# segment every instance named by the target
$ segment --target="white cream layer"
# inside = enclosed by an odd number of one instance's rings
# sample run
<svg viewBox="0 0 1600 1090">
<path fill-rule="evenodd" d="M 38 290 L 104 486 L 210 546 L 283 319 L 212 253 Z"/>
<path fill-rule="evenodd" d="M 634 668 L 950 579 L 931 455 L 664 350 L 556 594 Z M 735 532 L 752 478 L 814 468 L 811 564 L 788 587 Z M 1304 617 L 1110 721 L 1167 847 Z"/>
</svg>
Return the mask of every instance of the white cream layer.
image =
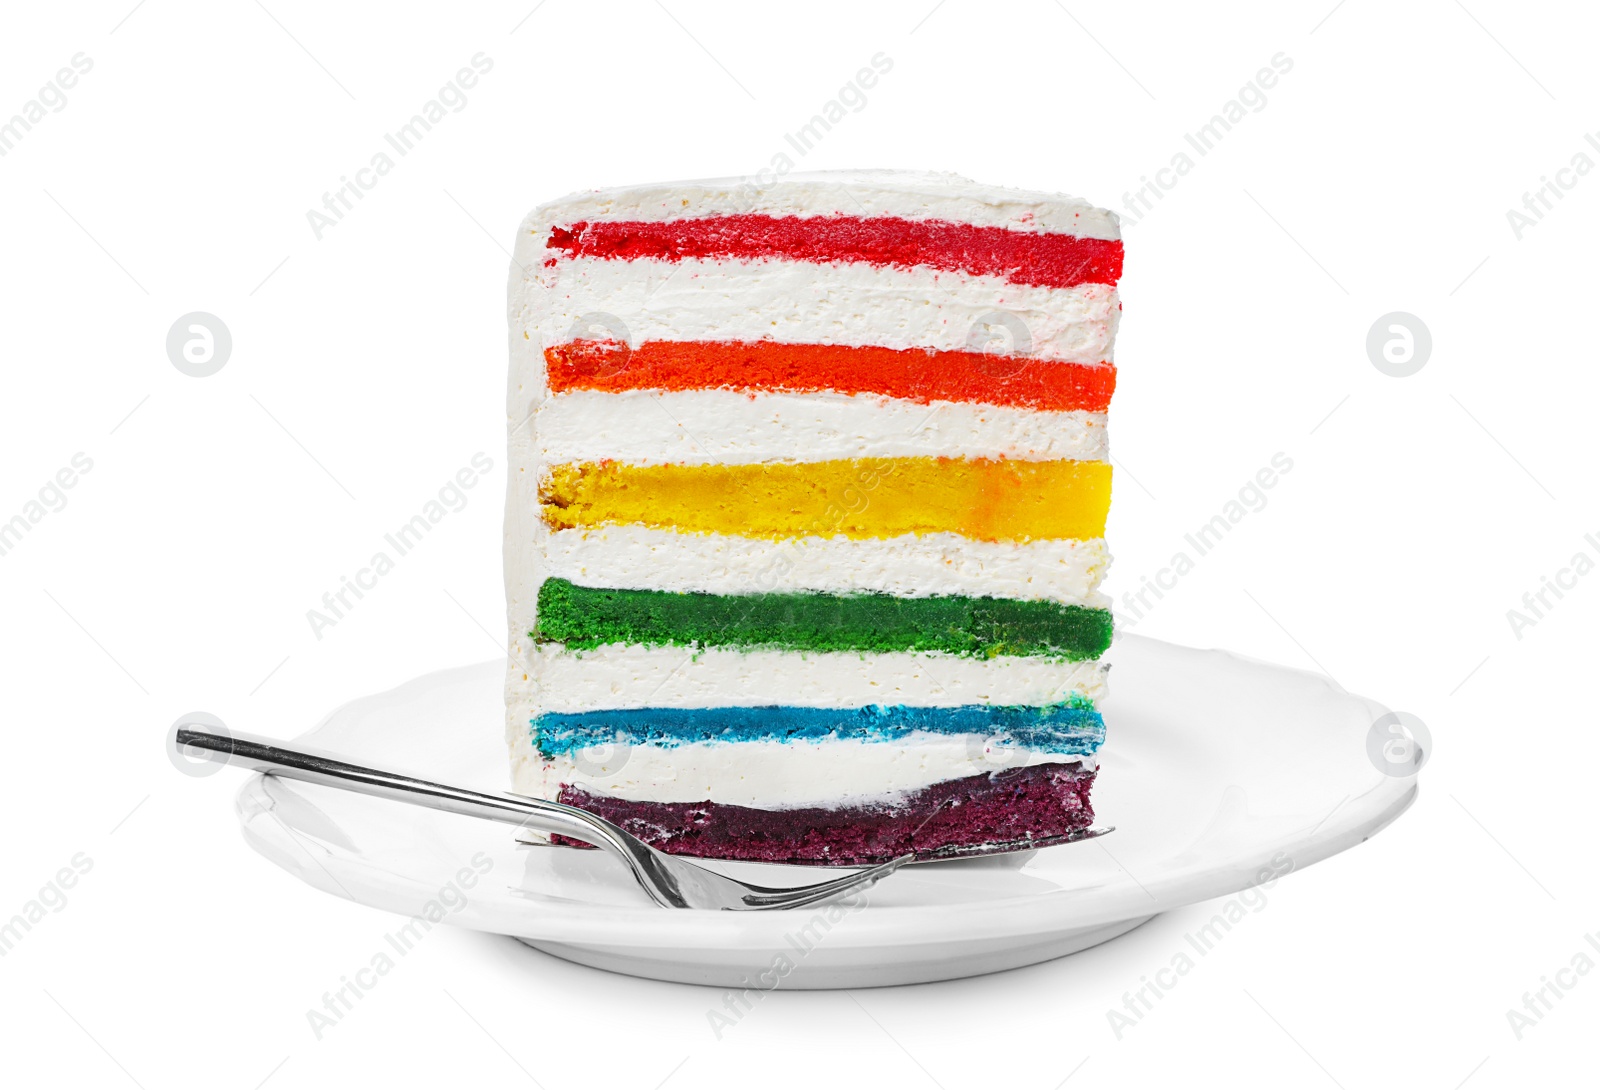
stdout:
<svg viewBox="0 0 1600 1090">
<path fill-rule="evenodd" d="M 652 221 L 738 214 L 781 216 L 845 215 L 862 217 L 893 216 L 910 219 L 933 219 L 1039 233 L 1059 233 L 1110 239 L 1120 238 L 1118 216 L 1072 196 L 981 185 L 954 174 L 881 170 L 796 173 L 764 185 L 756 178 L 725 178 L 613 188 L 577 193 L 539 207 L 529 218 L 536 227 L 602 220 Z"/>
<path fill-rule="evenodd" d="M 1080 411 L 1048 412 L 957 402 L 923 403 L 873 395 L 753 393 L 724 390 L 655 391 L 636 390 L 623 392 L 575 391 L 549 397 L 539 408 L 532 425 L 541 457 L 548 463 L 614 460 L 637 464 L 733 464 L 922 456 L 987 458 L 1105 460 L 1107 452 L 1105 415 Z"/>
<path fill-rule="evenodd" d="M 912 268 L 876 267 L 861 263 L 821 264 L 781 260 L 744 261 L 563 258 L 546 267 L 541 256 L 528 270 L 538 286 L 530 286 L 529 310 L 512 316 L 536 344 L 551 345 L 576 339 L 608 337 L 634 344 L 658 340 L 754 341 L 948 350 L 991 350 L 1046 359 L 1089 363 L 1110 362 L 1119 309 L 1116 289 L 1106 284 L 1059 288 L 1015 284 L 1000 277 Z M 996 322 L 1018 319 L 1027 332 L 1022 346 Z"/>
<path fill-rule="evenodd" d="M 1075 762 L 1094 769 L 1095 757 L 1076 757 L 1003 744 L 992 737 L 919 732 L 893 742 L 831 739 L 790 743 L 773 742 L 697 743 L 669 747 L 616 745 L 591 747 L 548 762 L 531 753 L 521 772 L 530 782 L 516 789 L 549 798 L 565 783 L 589 792 L 634 801 L 663 802 L 714 802 L 766 809 L 882 802 L 943 782 L 1033 765 Z"/>
<path fill-rule="evenodd" d="M 813 537 L 774 541 L 717 534 L 693 534 L 629 525 L 555 531 L 544 542 L 544 574 L 588 586 L 730 594 L 793 591 L 833 593 L 874 592 L 906 597 L 958 595 L 1053 601 L 1108 608 L 1111 601 L 1097 590 L 1110 560 L 1104 540 L 1042 540 L 1019 543 L 984 542 L 944 533 L 861 540 Z"/>
<path fill-rule="evenodd" d="M 533 698 L 539 711 L 569 712 L 650 707 L 695 708 L 775 704 L 824 708 L 852 708 L 876 704 L 942 707 L 969 705 L 1042 705 L 1063 702 L 1076 695 L 1098 700 L 1103 696 L 1106 665 L 1099 662 L 1062 662 L 1031 656 L 1003 656 L 987 659 L 928 652 L 866 653 L 684 648 L 613 644 L 586 651 L 574 651 L 557 644 L 535 644 L 527 656 Z"/>
</svg>

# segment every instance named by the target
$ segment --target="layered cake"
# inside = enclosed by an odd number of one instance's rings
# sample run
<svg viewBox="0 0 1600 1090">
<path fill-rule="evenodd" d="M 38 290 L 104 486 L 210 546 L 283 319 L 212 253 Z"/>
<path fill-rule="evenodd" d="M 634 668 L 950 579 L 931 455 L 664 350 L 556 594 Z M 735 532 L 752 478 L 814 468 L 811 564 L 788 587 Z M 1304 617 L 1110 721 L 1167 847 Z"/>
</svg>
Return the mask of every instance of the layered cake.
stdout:
<svg viewBox="0 0 1600 1090">
<path fill-rule="evenodd" d="M 520 231 L 511 281 L 510 482 L 505 555 L 511 636 L 507 704 L 515 790 L 595 811 L 669 853 L 742 859 L 846 864 L 1060 840 L 1089 827 L 1111 611 L 1098 587 L 1108 561 L 1103 535 L 1112 486 L 1105 439 L 1122 254 L 1116 216 L 1070 197 L 984 187 L 953 176 L 882 171 L 794 175 L 758 190 L 726 180 L 585 192 L 535 209 Z"/>
</svg>

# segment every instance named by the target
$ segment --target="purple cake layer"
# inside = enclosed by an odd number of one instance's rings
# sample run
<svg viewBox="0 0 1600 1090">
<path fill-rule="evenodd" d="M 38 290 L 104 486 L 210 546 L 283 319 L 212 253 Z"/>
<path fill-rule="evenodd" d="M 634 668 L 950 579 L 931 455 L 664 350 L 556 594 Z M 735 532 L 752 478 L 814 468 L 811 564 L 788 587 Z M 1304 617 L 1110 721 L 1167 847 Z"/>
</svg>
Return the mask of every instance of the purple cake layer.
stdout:
<svg viewBox="0 0 1600 1090">
<path fill-rule="evenodd" d="M 591 794 L 571 786 L 562 787 L 560 800 L 605 818 L 657 848 L 678 855 L 771 862 L 849 865 L 876 863 L 909 853 L 932 853 L 942 849 L 1054 839 L 1090 827 L 1094 817 L 1088 798 L 1095 774 L 1074 762 L 1031 766 L 939 783 L 886 805 L 798 808 L 772 811 L 716 802 L 682 803 L 638 802 Z M 558 836 L 558 843 L 576 843 Z"/>
</svg>

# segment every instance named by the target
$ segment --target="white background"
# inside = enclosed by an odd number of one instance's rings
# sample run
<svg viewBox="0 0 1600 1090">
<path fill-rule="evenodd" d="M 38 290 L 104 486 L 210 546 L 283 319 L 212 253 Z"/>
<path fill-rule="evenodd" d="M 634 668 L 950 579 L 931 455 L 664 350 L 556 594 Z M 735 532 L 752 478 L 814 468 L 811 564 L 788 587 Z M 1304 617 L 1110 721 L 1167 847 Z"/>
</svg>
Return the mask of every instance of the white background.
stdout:
<svg viewBox="0 0 1600 1090">
<path fill-rule="evenodd" d="M 0 520 L 12 517 L 79 451 L 94 467 L 0 562 L 5 692 L 0 920 L 22 909 L 79 852 L 93 867 L 0 962 L 0 1060 L 10 1083 L 209 1088 L 287 1085 L 796 1086 L 838 1081 L 953 1087 L 1151 1086 L 1207 1076 L 1241 1086 L 1511 1087 L 1574 1079 L 1590 1066 L 1600 973 L 1585 978 L 1519 1041 L 1506 1016 L 1600 931 L 1592 780 L 1598 575 L 1584 578 L 1518 639 L 1506 616 L 1600 532 L 1594 485 L 1594 255 L 1600 176 L 1587 175 L 1519 241 L 1505 213 L 1581 150 L 1596 127 L 1595 19 L 1576 5 L 1434 0 L 1133 6 L 1094 2 L 730 3 L 389 5 L 121 2 L 9 7 L 0 41 L 0 118 L 10 116 L 81 51 L 94 68 L 0 160 L 5 387 L 0 402 Z M 1129 225 L 1114 437 L 1113 594 L 1135 589 L 1280 450 L 1294 471 L 1137 626 L 1139 632 L 1308 667 L 1426 720 L 1437 744 L 1418 805 L 1369 844 L 1283 881 L 1264 908 L 1119 1041 L 1105 1018 L 1212 910 L 1194 905 L 1075 958 L 968 982 L 846 993 L 775 994 L 720 1042 L 704 1019 L 716 993 L 583 970 L 494 937 L 445 929 L 318 1041 L 305 1018 L 398 921 L 304 887 L 243 846 L 230 807 L 238 776 L 181 777 L 160 748 L 177 715 L 204 708 L 238 729 L 290 737 L 344 700 L 500 652 L 505 250 L 531 205 L 584 186 L 753 173 L 786 149 L 806 169 L 869 166 L 948 169 L 991 183 L 1072 192 L 1109 207 L 1185 149 L 1197 164 L 1143 221 Z M 443 524 L 320 640 L 305 616 L 480 450 L 496 468 Z M 320 242 L 305 217 L 479 51 L 494 69 Z M 188 378 L 168 363 L 163 341 L 177 316 L 200 309 L 228 323 L 234 352 L 214 378 Z M 1434 354 L 1413 378 L 1379 374 L 1363 346 L 1376 317 L 1402 309 L 1428 323 Z M 784 141 L 880 51 L 894 68 L 809 155 Z M 1184 142 L 1281 51 L 1294 69 L 1203 159 Z"/>
</svg>

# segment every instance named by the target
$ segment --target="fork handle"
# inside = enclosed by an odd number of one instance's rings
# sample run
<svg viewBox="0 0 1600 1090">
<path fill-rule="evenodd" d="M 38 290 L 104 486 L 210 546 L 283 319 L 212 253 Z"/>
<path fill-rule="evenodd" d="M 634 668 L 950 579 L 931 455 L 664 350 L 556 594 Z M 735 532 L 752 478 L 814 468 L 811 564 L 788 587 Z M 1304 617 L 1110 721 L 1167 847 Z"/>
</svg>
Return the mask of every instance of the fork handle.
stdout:
<svg viewBox="0 0 1600 1090">
<path fill-rule="evenodd" d="M 217 734 L 180 724 L 169 737 L 170 748 L 181 757 L 198 757 L 216 763 L 452 813 L 486 819 L 547 833 L 569 836 L 621 856 L 633 867 L 635 859 L 628 833 L 595 816 L 569 805 L 517 795 L 488 793 L 423 780 L 395 772 L 365 767 L 310 750 L 292 749 L 270 739 L 243 733 Z"/>
</svg>

